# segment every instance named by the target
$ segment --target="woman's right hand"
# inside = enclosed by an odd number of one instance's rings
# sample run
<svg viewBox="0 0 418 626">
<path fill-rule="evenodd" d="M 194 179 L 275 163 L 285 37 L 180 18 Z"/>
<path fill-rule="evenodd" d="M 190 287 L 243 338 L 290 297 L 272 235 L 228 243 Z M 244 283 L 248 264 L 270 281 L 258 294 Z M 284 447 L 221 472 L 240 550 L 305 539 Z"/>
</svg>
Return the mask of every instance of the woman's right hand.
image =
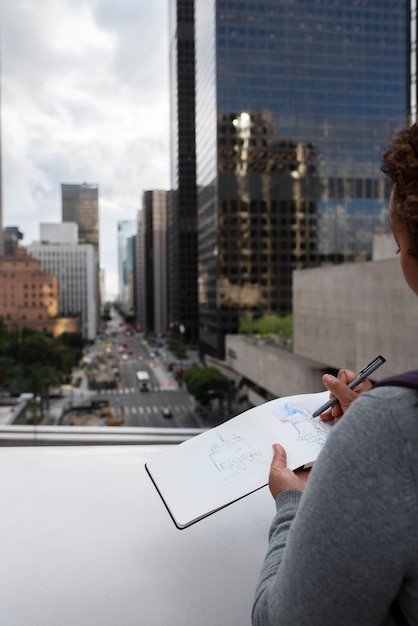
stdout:
<svg viewBox="0 0 418 626">
<path fill-rule="evenodd" d="M 330 397 L 336 397 L 339 401 L 319 416 L 326 421 L 333 420 L 338 421 L 356 398 L 362 393 L 371 389 L 372 383 L 367 379 L 355 387 L 354 391 L 347 386 L 358 374 L 350 370 L 344 369 L 339 371 L 337 377 L 327 374 L 322 377 L 323 384 L 330 391 Z"/>
</svg>

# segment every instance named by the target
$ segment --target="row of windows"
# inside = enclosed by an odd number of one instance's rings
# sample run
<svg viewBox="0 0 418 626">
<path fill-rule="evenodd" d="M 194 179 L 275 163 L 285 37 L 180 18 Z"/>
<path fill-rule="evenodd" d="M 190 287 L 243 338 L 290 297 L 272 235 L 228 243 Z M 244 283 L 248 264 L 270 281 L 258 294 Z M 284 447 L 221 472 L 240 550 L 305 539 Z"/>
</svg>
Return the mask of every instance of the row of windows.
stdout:
<svg viewBox="0 0 418 626">
<path fill-rule="evenodd" d="M 253 229 L 251 231 L 231 229 L 228 233 L 222 232 L 219 243 L 221 248 L 220 253 L 229 249 L 241 250 L 245 255 L 245 251 L 254 250 L 258 250 L 263 243 L 263 239 L 271 244 L 271 247 L 279 245 L 282 247 L 292 246 L 296 240 L 312 241 L 313 242 L 317 240 L 317 230 L 307 227 L 303 223 L 293 227 L 287 226 L 281 230 L 274 228 L 267 230 L 263 228 Z M 251 237 L 254 241 L 247 242 Z"/>
<path fill-rule="evenodd" d="M 273 199 L 269 202 L 262 200 L 252 200 L 248 202 L 233 200 L 221 200 L 219 208 L 220 215 L 234 214 L 237 213 L 244 214 L 244 219 L 250 213 L 265 214 L 270 213 L 276 213 L 282 218 L 288 214 L 293 216 L 297 212 L 300 214 L 310 214 L 312 215 L 316 213 L 316 205 L 314 202 L 304 201 L 296 203 L 294 200 L 282 201 L 277 201 Z M 269 220 L 273 224 L 274 215 L 270 215 Z M 282 221 L 281 223 L 286 223 Z"/>
<path fill-rule="evenodd" d="M 307 266 L 314 264 L 317 264 L 317 257 L 314 255 L 310 255 L 303 252 L 297 254 L 283 254 L 279 255 L 276 264 L 272 265 L 258 265 L 255 267 L 250 267 L 243 265 L 220 265 L 220 274 L 228 278 L 240 275 L 240 276 L 247 275 L 252 277 L 252 280 L 256 281 L 260 276 L 264 275 L 264 277 L 280 274 L 291 271 L 291 265 L 304 263 Z"/>
<path fill-rule="evenodd" d="M 389 45 L 391 44 L 396 45 L 398 33 L 395 35 L 393 25 L 380 25 L 376 23 L 364 24 L 355 23 L 351 24 L 347 23 L 343 24 L 331 21 L 328 23 L 307 24 L 303 22 L 296 24 L 292 24 L 290 28 L 286 23 L 282 21 L 274 25 L 270 24 L 270 29 L 259 27 L 239 27 L 231 26 L 227 27 L 221 26 L 217 27 L 221 42 L 223 35 L 228 38 L 235 37 L 245 38 L 243 37 L 272 38 L 279 37 L 282 43 L 288 38 L 291 42 L 303 40 L 307 35 L 314 36 L 313 33 L 319 33 L 321 38 L 325 35 L 328 42 L 333 32 L 339 33 L 340 43 L 358 43 L 364 41 L 364 37 L 363 32 L 368 33 L 367 41 L 368 45 L 375 43 L 379 43 L 384 42 Z M 384 34 L 384 38 L 370 36 L 371 32 Z M 344 38 L 341 40 L 341 31 L 344 30 Z"/>
<path fill-rule="evenodd" d="M 396 23 L 398 15 L 396 8 L 392 13 L 388 13 L 387 9 L 392 9 L 394 4 L 393 2 L 385 7 L 380 0 L 374 11 L 371 5 L 364 8 L 359 6 L 353 11 L 352 6 L 346 7 L 341 7 L 339 0 L 335 0 L 337 5 L 335 8 L 328 2 L 326 7 L 320 8 L 318 1 L 314 7 L 311 0 L 305 3 L 300 4 L 297 11 L 297 15 L 300 16 L 301 12 L 308 18 L 319 17 L 327 19 L 349 21 L 353 19 L 374 22 L 380 21 L 385 22 L 391 21 Z M 226 3 L 220 2 L 218 6 L 220 11 L 219 15 L 220 19 L 225 20 L 242 19 L 240 20 L 257 19 L 264 19 L 264 14 L 268 13 L 267 19 L 270 19 L 276 15 L 282 19 L 295 16 L 294 5 L 294 1 L 283 1 L 267 4 L 266 2 L 252 3 L 246 6 L 244 3 Z M 282 6 L 288 4 L 287 10 Z"/>
<path fill-rule="evenodd" d="M 219 259 L 233 263 L 247 262 L 251 260 L 253 262 L 263 254 L 267 254 L 269 258 L 273 259 L 278 250 L 286 252 L 294 251 L 300 249 L 306 249 L 312 251 L 317 250 L 317 240 L 308 233 L 305 237 L 303 232 L 298 232 L 298 236 L 291 238 L 278 238 L 274 240 L 270 239 L 249 245 L 244 242 L 229 241 L 227 245 L 223 245 L 219 251 Z"/>
<path fill-rule="evenodd" d="M 37 284 L 32 284 L 31 287 L 32 292 L 38 288 L 40 293 L 44 293 L 45 289 L 49 289 L 51 296 L 54 289 L 53 285 Z M 3 283 L 1 286 L 2 290 L 7 289 L 13 291 L 21 291 L 21 285 L 20 285 L 13 283 L 8 284 L 8 285 Z M 26 284 L 25 283 L 23 287 L 25 292 L 29 289 L 28 285 Z"/>
<path fill-rule="evenodd" d="M 27 319 L 26 315 L 22 315 L 20 316 L 13 314 L 13 315 L 9 313 L 5 315 L 6 320 L 10 320 L 12 319 L 17 321 L 20 320 L 25 320 Z M 37 318 L 39 320 L 47 320 L 49 316 L 45 316 L 41 314 L 39 314 Z M 28 318 L 32 320 L 34 319 L 32 318 Z"/>
<path fill-rule="evenodd" d="M 51 306 L 55 304 L 55 300 L 50 300 L 48 301 L 40 296 L 37 300 L 34 296 L 31 302 L 31 306 Z M 12 294 L 9 299 L 5 293 L 2 299 L 4 305 L 6 305 L 9 301 L 11 305 L 18 304 L 19 306 L 21 302 L 21 298 L 15 298 Z M 23 299 L 23 306 L 29 306 L 30 302 L 26 299 Z"/>
</svg>

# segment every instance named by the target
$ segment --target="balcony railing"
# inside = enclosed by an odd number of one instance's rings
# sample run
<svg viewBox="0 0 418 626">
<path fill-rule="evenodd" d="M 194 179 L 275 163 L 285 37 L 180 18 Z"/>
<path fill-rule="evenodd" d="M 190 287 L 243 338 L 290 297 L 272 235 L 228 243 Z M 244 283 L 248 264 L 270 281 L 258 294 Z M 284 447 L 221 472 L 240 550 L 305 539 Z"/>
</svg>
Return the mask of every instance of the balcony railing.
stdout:
<svg viewBox="0 0 418 626">
<path fill-rule="evenodd" d="M 8 425 L 1 425 L 0 430 L 0 446 L 52 446 L 95 445 L 134 445 L 177 444 L 201 433 L 205 429 L 195 428 L 164 428 L 142 427 L 84 427 Z"/>
</svg>

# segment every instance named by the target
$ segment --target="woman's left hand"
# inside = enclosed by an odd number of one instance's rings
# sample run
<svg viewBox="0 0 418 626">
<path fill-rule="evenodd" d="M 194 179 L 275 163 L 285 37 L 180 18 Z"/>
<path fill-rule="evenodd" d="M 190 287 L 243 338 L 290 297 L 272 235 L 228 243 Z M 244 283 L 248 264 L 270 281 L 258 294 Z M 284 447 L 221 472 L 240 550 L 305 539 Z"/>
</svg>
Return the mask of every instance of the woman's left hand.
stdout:
<svg viewBox="0 0 418 626">
<path fill-rule="evenodd" d="M 293 471 L 286 467 L 286 450 L 279 444 L 274 444 L 273 446 L 274 454 L 269 475 L 269 485 L 270 491 L 275 500 L 281 492 L 288 490 L 297 490 L 302 491 L 304 488 L 309 476 L 310 469 Z"/>
</svg>

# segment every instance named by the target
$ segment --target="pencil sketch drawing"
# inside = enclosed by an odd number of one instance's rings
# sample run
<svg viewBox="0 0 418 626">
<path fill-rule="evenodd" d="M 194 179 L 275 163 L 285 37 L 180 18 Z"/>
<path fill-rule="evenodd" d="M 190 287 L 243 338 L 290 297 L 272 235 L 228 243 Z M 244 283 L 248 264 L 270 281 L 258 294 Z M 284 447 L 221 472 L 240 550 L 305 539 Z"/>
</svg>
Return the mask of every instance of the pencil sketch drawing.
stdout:
<svg viewBox="0 0 418 626">
<path fill-rule="evenodd" d="M 213 443 L 210 449 L 210 459 L 220 474 L 223 481 L 230 481 L 239 477 L 242 473 L 246 473 L 262 462 L 262 456 L 261 452 L 254 450 L 246 440 L 239 435 L 230 435 L 227 439 L 218 434 L 219 440 Z"/>
</svg>

